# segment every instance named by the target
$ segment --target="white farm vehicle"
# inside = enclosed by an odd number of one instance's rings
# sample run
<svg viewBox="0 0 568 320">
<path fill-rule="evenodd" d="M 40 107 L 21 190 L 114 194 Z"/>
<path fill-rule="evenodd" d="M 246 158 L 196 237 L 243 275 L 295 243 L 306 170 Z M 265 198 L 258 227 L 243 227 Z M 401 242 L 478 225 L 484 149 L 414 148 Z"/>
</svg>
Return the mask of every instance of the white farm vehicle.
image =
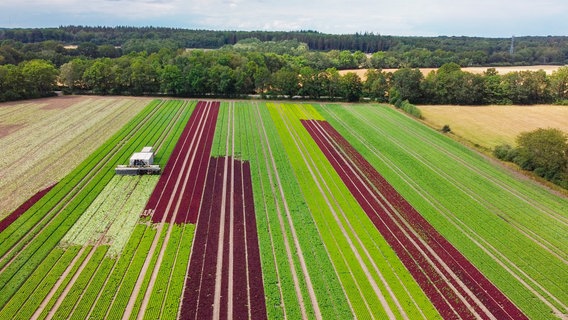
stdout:
<svg viewBox="0 0 568 320">
<path fill-rule="evenodd" d="M 160 174 L 161 169 L 159 165 L 153 165 L 154 156 L 154 152 L 152 147 L 144 147 L 141 152 L 137 152 L 132 155 L 130 159 L 129 165 L 118 165 L 115 169 L 115 173 L 121 175 L 131 175 L 154 174 Z"/>
</svg>

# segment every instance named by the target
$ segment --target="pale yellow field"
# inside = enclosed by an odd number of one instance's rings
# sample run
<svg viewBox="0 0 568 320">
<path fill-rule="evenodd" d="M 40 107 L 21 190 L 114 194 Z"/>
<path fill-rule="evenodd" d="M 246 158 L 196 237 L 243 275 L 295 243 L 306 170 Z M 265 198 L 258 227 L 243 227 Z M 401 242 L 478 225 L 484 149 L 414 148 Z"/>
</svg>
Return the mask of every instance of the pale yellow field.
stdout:
<svg viewBox="0 0 568 320">
<path fill-rule="evenodd" d="M 546 105 L 537 105 L 533 106 L 419 106 L 426 122 L 439 129 L 445 124 L 449 125 L 453 133 L 483 147 L 490 148 L 503 143 L 514 145 L 516 136 L 521 132 L 530 131 L 540 128 L 557 128 L 568 133 L 568 106 Z"/>
<path fill-rule="evenodd" d="M 510 72 L 523 71 L 534 71 L 543 70 L 549 75 L 562 66 L 544 65 L 537 65 L 535 66 L 516 66 L 494 67 L 498 73 L 502 75 Z M 491 67 L 466 67 L 461 70 L 476 74 L 481 74 Z M 363 81 L 365 78 L 365 74 L 368 69 L 354 69 L 352 70 L 341 70 L 338 72 L 342 75 L 349 72 L 353 72 L 359 75 Z M 424 75 L 425 76 L 432 71 L 438 70 L 435 68 L 419 68 Z M 394 72 L 398 69 L 383 69 L 383 71 L 388 72 Z"/>
</svg>

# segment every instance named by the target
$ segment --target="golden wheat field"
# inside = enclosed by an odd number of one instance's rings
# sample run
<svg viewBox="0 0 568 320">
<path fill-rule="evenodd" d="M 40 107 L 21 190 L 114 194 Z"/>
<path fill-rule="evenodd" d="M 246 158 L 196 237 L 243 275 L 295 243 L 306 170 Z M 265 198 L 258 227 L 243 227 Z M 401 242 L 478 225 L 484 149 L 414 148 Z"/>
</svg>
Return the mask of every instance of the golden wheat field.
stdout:
<svg viewBox="0 0 568 320">
<path fill-rule="evenodd" d="M 440 106 L 419 106 L 426 122 L 436 128 L 449 125 L 453 133 L 483 147 L 490 148 L 503 143 L 515 145 L 515 137 L 522 132 L 534 130 L 538 128 L 557 128 L 568 133 L 568 106 L 550 105 L 516 106 L 463 106 L 444 105 Z"/>
<path fill-rule="evenodd" d="M 544 70 L 548 76 L 562 66 L 554 65 L 536 65 L 534 66 L 510 66 L 494 67 L 498 73 L 502 75 L 510 72 L 525 71 L 533 71 Z M 465 67 L 460 70 L 476 74 L 481 74 L 491 67 Z M 360 76 L 362 80 L 366 79 L 365 75 L 368 69 L 351 69 L 349 70 L 340 70 L 339 73 L 343 75 L 349 72 L 353 72 Z M 432 71 L 436 71 L 438 68 L 419 68 L 422 73 L 425 76 Z M 385 72 L 394 72 L 399 69 L 381 69 Z"/>
</svg>

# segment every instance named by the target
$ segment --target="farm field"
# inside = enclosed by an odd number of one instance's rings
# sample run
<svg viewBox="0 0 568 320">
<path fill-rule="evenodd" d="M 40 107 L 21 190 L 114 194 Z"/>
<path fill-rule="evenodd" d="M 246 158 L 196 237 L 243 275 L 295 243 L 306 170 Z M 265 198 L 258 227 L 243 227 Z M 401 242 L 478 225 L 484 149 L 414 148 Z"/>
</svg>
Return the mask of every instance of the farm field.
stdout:
<svg viewBox="0 0 568 320">
<path fill-rule="evenodd" d="M 549 75 L 560 68 L 562 66 L 552 65 L 536 65 L 532 66 L 508 66 L 494 67 L 498 73 L 502 75 L 506 74 L 510 72 L 529 71 L 536 71 L 543 70 Z M 483 74 L 487 69 L 493 67 L 464 67 L 460 70 L 467 72 L 475 74 Z M 343 75 L 344 74 L 350 72 L 356 73 L 361 79 L 366 80 L 365 75 L 368 69 L 352 69 L 350 70 L 340 70 L 339 73 Z M 425 77 L 432 71 L 436 71 L 438 68 L 419 68 L 419 69 Z M 399 69 L 394 69 L 384 68 L 383 71 L 393 73 Z"/>
<path fill-rule="evenodd" d="M 149 100 L 140 98 L 63 97 L 59 97 L 0 104 L 0 143 L 3 155 L 0 161 L 0 197 L 0 220 L 19 205 L 39 191 L 52 185 L 61 179 L 78 165 L 146 106 Z"/>
<path fill-rule="evenodd" d="M 540 128 L 556 128 L 568 133 L 568 107 L 557 105 L 536 105 L 532 106 L 419 106 L 426 122 L 439 129 L 447 123 L 455 134 L 483 147 L 491 148 L 504 143 L 515 145 L 515 137 L 522 132 L 530 131 Z"/>
<path fill-rule="evenodd" d="M 438 318 L 541 319 L 566 318 L 568 309 L 568 201 L 531 181 L 521 180 L 458 143 L 391 108 L 375 105 L 296 104 L 287 102 L 152 100 L 56 184 L 34 197 L 17 202 L 19 217 L 4 221 L 0 230 L 0 319 L 104 319 L 198 319 L 221 318 L 282 319 L 434 319 Z M 156 151 L 155 160 L 163 168 L 160 176 L 115 176 L 114 166 L 127 163 L 130 155 L 150 144 Z"/>
</svg>

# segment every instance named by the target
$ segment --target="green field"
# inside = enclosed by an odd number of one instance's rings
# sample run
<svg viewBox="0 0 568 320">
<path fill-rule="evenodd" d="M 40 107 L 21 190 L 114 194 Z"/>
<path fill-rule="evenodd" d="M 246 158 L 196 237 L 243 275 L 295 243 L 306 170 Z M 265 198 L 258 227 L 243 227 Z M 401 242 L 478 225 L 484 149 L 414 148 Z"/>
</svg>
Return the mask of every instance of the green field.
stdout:
<svg viewBox="0 0 568 320">
<path fill-rule="evenodd" d="M 526 313 L 533 319 L 552 317 L 551 308 L 558 314 L 565 313 L 568 299 L 568 234 L 566 230 L 568 226 L 567 201 L 533 182 L 518 177 L 458 143 L 388 107 L 364 106 L 339 106 L 328 105 L 318 107 L 319 111 L 335 126 L 420 213 Z"/>
<path fill-rule="evenodd" d="M 568 314 L 568 200 L 529 180 L 521 178 L 438 132 L 387 106 L 373 105 L 298 104 L 287 102 L 249 102 L 223 101 L 219 112 L 211 157 L 233 156 L 250 164 L 267 315 L 268 319 L 324 319 L 371 318 L 432 319 L 442 317 L 423 289 L 372 222 L 321 149 L 303 125 L 302 120 L 327 121 L 444 237 L 531 319 L 554 319 Z M 114 166 L 128 162 L 130 155 L 148 144 L 157 147 L 156 161 L 164 167 L 196 105 L 196 101 L 178 100 L 155 100 L 57 185 L 51 191 L 0 234 L 0 318 L 92 318 L 169 319 L 178 317 L 196 228 L 195 224 L 154 223 L 143 215 L 144 207 L 159 180 L 156 176 L 119 177 L 114 175 Z"/>
</svg>

